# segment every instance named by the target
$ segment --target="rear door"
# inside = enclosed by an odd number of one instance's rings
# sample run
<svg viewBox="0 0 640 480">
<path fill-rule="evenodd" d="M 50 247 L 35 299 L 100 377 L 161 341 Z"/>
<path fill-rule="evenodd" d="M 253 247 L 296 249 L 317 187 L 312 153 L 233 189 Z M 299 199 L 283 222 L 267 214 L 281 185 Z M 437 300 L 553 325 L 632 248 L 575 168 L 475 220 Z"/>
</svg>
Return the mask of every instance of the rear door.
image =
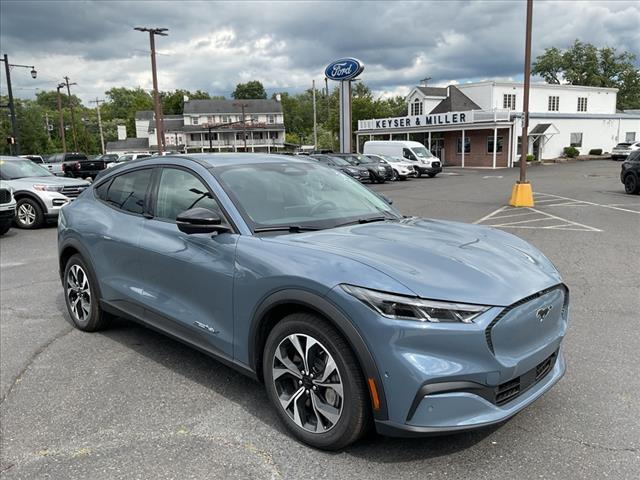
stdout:
<svg viewBox="0 0 640 480">
<path fill-rule="evenodd" d="M 236 243 L 239 237 L 236 233 L 187 235 L 179 230 L 176 224 L 177 215 L 190 208 L 199 207 L 210 209 L 220 215 L 224 223 L 229 224 L 213 193 L 202 178 L 190 169 L 174 166 L 164 166 L 157 168 L 155 192 L 153 196 L 153 218 L 147 219 L 140 241 L 142 260 L 144 264 L 142 300 L 159 322 L 169 320 L 173 322 L 178 335 L 198 344 L 229 357 L 233 355 L 233 321 L 232 298 Z"/>
</svg>

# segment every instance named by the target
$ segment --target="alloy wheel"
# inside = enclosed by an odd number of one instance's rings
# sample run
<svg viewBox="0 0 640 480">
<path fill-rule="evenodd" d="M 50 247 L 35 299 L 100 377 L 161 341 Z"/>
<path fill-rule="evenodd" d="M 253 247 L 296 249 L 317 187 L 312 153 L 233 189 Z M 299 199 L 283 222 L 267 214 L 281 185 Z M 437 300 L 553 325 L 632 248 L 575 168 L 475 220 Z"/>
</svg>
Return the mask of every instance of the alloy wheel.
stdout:
<svg viewBox="0 0 640 480">
<path fill-rule="evenodd" d="M 25 226 L 31 226 L 35 223 L 37 214 L 34 206 L 28 203 L 23 203 L 18 207 L 17 214 L 19 223 Z"/>
<path fill-rule="evenodd" d="M 284 338 L 277 347 L 272 362 L 273 380 L 280 404 L 290 419 L 307 432 L 316 433 L 324 433 L 332 429 L 340 419 L 344 403 L 344 391 L 341 375 L 334 359 L 327 349 L 313 337 L 305 334 L 291 334 Z"/>
<path fill-rule="evenodd" d="M 69 269 L 66 280 L 66 292 L 70 311 L 76 321 L 83 323 L 88 319 L 91 311 L 91 292 L 88 277 L 86 273 L 79 264 L 74 264 Z"/>
</svg>

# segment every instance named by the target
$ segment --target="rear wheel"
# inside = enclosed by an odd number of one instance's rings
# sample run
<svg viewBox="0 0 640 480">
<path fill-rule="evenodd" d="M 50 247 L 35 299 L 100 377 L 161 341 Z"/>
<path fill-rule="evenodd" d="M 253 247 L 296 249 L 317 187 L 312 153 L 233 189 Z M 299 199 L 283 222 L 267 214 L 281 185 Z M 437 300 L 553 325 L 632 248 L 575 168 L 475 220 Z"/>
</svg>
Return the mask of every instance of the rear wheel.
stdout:
<svg viewBox="0 0 640 480">
<path fill-rule="evenodd" d="M 326 321 L 314 314 L 298 313 L 286 317 L 273 328 L 266 342 L 263 360 L 263 375 L 268 396 L 275 407 L 279 416 L 293 435 L 302 441 L 314 447 L 329 450 L 340 449 L 356 441 L 364 432 L 368 423 L 368 397 L 364 379 L 357 362 L 349 346 L 341 335 Z"/>
<path fill-rule="evenodd" d="M 40 227 L 44 221 L 44 214 L 38 202 L 30 198 L 22 198 L 17 201 L 15 221 L 17 227 L 25 229 L 34 229 Z"/>
<path fill-rule="evenodd" d="M 624 178 L 625 192 L 628 194 L 636 194 L 640 193 L 640 185 L 637 178 L 633 174 L 629 174 Z"/>
<path fill-rule="evenodd" d="M 77 328 L 84 331 L 95 331 L 104 328 L 110 319 L 110 315 L 101 309 L 99 303 L 99 296 L 96 281 L 84 260 L 79 254 L 74 254 L 68 261 L 65 267 L 63 283 L 66 304 L 69 314 Z"/>
</svg>

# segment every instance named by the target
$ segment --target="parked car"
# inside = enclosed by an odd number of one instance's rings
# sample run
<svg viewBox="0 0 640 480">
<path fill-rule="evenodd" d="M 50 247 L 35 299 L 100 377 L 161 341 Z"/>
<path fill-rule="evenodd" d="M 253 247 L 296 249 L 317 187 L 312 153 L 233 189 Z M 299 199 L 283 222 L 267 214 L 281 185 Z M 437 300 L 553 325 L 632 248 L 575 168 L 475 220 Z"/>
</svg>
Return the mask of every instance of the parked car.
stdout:
<svg viewBox="0 0 640 480">
<path fill-rule="evenodd" d="M 121 163 L 143 158 L 147 158 L 153 156 L 149 153 L 128 153 L 118 157 L 117 159 L 106 164 L 106 168 L 111 168 Z"/>
<path fill-rule="evenodd" d="M 42 166 L 18 157 L 0 156 L 0 178 L 13 189 L 16 206 L 16 212 L 15 223 L 19 228 L 32 229 L 39 227 L 49 220 L 56 220 L 61 208 L 77 197 L 90 185 L 88 181 L 55 176 Z"/>
<path fill-rule="evenodd" d="M 628 157 L 631 152 L 635 151 L 640 150 L 640 142 L 622 142 L 624 143 L 619 143 L 612 149 L 611 156 L 612 160 L 624 160 Z"/>
<path fill-rule="evenodd" d="M 358 154 L 334 153 L 332 156 L 343 158 L 352 165 L 366 168 L 369 172 L 370 179 L 371 183 L 383 183 L 387 180 L 391 180 L 393 176 L 393 171 L 390 165 L 364 155 Z"/>
<path fill-rule="evenodd" d="M 46 163 L 45 162 L 44 158 L 40 155 L 20 155 L 20 158 L 24 158 L 30 160 L 35 163 L 40 164 Z"/>
<path fill-rule="evenodd" d="M 418 142 L 412 141 L 366 141 L 362 152 L 366 155 L 371 154 L 379 154 L 405 158 L 413 163 L 419 178 L 424 173 L 432 178 L 442 171 L 442 165 L 440 159 L 434 156 L 425 146 Z"/>
<path fill-rule="evenodd" d="M 464 430 L 501 423 L 535 401 L 565 374 L 561 345 L 568 326 L 569 294 L 556 268 L 540 251 L 516 236 L 484 226 L 403 216 L 374 192 L 345 175 L 303 157 L 247 154 L 217 154 L 143 159 L 109 170 L 74 202 L 62 209 L 58 229 L 59 266 L 66 304 L 73 323 L 79 330 L 94 331 L 106 327 L 112 315 L 131 318 L 168 334 L 265 383 L 268 398 L 285 426 L 300 440 L 320 449 L 339 449 L 357 440 L 371 423 L 385 435 L 421 435 Z"/>
<path fill-rule="evenodd" d="M 107 165 L 112 162 L 116 161 L 119 157 L 119 155 L 117 154 L 104 154 L 96 157 L 96 160 L 100 160 L 104 162 L 106 166 Z"/>
<path fill-rule="evenodd" d="M 307 156 L 325 165 L 343 172 L 359 181 L 369 181 L 370 177 L 369 170 L 364 167 L 353 165 L 346 160 L 337 156 L 321 154 L 312 154 Z"/>
<path fill-rule="evenodd" d="M 620 178 L 625 187 L 625 192 L 629 194 L 640 194 L 640 149 L 631 152 L 621 166 L 621 171 Z"/>
<path fill-rule="evenodd" d="M 10 229 L 15 217 L 16 207 L 16 202 L 13 193 L 12 187 L 2 180 L 0 180 L 0 235 L 6 234 Z"/>
<path fill-rule="evenodd" d="M 51 172 L 57 175 L 62 175 L 75 178 L 93 178 L 106 167 L 104 161 L 97 159 L 89 159 L 86 154 L 74 152 L 67 152 L 65 153 L 58 153 L 49 157 L 45 163 Z"/>
<path fill-rule="evenodd" d="M 385 155 L 368 154 L 368 157 L 390 165 L 393 170 L 393 174 L 391 180 L 407 180 L 408 178 L 417 176 L 413 163 L 406 160 L 401 157 L 396 157 Z"/>
</svg>

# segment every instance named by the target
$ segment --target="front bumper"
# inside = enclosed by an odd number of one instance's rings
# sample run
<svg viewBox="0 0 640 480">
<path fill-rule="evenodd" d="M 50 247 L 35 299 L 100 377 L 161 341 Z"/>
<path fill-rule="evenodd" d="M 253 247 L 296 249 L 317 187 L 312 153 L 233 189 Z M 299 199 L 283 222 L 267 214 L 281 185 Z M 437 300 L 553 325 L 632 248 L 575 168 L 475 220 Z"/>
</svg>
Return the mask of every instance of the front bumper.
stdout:
<svg viewBox="0 0 640 480">
<path fill-rule="evenodd" d="M 421 173 L 426 174 L 433 174 L 442 172 L 442 167 L 440 163 L 438 163 L 437 166 L 433 165 L 416 165 L 416 167 Z"/>
<path fill-rule="evenodd" d="M 568 322 L 568 294 L 564 286 L 556 286 L 508 307 L 493 307 L 475 319 L 473 324 L 433 324 L 382 317 L 338 287 L 329 292 L 330 299 L 343 307 L 348 317 L 354 321 L 373 356 L 382 380 L 388 415 L 384 419 L 374 416 L 378 433 L 395 436 L 421 435 L 473 429 L 504 421 L 532 403 L 555 384 L 564 374 L 566 367 L 560 348 Z M 540 322 L 535 317 L 538 310 L 553 303 L 551 310 L 559 314 L 550 321 Z"/>
<path fill-rule="evenodd" d="M 0 208 L 0 224 L 2 224 L 13 221 L 15 217 L 16 209 L 16 203 L 14 202 L 7 205 L 2 205 Z"/>
</svg>

